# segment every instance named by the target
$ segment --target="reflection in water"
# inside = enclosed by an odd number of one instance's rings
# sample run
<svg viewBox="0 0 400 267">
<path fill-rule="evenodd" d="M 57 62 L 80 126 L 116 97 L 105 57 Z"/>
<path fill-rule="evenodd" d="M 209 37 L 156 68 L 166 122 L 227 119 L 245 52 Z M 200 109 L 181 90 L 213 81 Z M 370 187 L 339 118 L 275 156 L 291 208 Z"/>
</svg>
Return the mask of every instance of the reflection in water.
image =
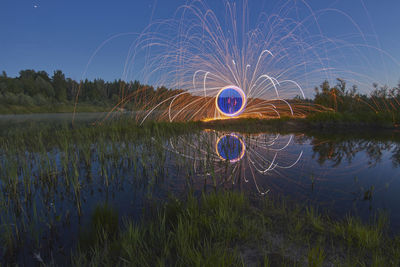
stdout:
<svg viewBox="0 0 400 267">
<path fill-rule="evenodd" d="M 368 159 L 369 160 L 363 163 L 368 167 L 373 167 L 382 162 L 383 156 L 385 152 L 391 152 L 391 156 L 390 158 L 394 167 L 400 167 L 400 146 L 396 145 L 393 141 L 375 141 L 359 139 L 349 140 L 342 140 L 322 139 L 313 137 L 310 142 L 313 148 L 313 158 L 317 158 L 318 163 L 322 165 L 328 162 L 333 162 L 333 167 L 337 167 L 345 161 L 352 163 L 356 155 L 364 151 Z"/>
<path fill-rule="evenodd" d="M 229 134 L 221 137 L 217 140 L 216 145 L 216 152 L 220 157 L 221 159 L 229 161 L 232 163 L 234 163 L 242 159 L 245 153 L 246 147 L 244 143 L 240 137 L 235 134 Z"/>
<path fill-rule="evenodd" d="M 302 134 L 281 135 L 272 133 L 250 134 L 241 134 L 208 130 L 199 133 L 170 138 L 164 145 L 172 153 L 170 157 L 179 162 L 182 157 L 186 159 L 189 164 L 183 165 L 190 170 L 191 183 L 196 183 L 198 188 L 208 186 L 232 187 L 240 190 L 257 192 L 262 195 L 269 192 L 274 195 L 285 195 L 302 202 L 314 202 L 322 206 L 328 206 L 337 213 L 347 212 L 352 209 L 358 212 L 366 214 L 379 207 L 391 206 L 395 202 L 386 203 L 385 198 L 398 200 L 396 186 L 400 186 L 398 179 L 400 172 L 400 145 L 395 137 L 365 138 L 357 136 L 344 136 L 338 135 L 313 137 Z M 400 215 L 398 219 L 400 226 Z"/>
<path fill-rule="evenodd" d="M 164 200 L 170 193 L 179 194 L 188 185 L 195 190 L 205 187 L 229 187 L 257 192 L 264 194 L 270 190 L 270 194 L 287 196 L 301 203 L 312 202 L 329 209 L 333 214 L 344 215 L 352 210 L 366 218 L 372 210 L 383 209 L 390 211 L 390 219 L 393 229 L 400 229 L 400 178 L 400 140 L 398 132 L 382 137 L 367 137 L 335 135 L 312 137 L 301 134 L 284 135 L 268 133 L 246 135 L 209 130 L 165 139 L 135 138 L 138 136 L 124 135 L 92 139 L 84 136 L 70 142 L 64 137 L 65 143 L 42 139 L 36 143 L 22 142 L 20 138 L 0 138 L 0 204 L 1 224 L 10 226 L 9 234 L 21 233 L 26 237 L 22 245 L 27 248 L 22 254 L 31 253 L 31 248 L 36 248 L 36 240 L 46 240 L 40 251 L 42 257 L 64 259 L 72 244 L 71 237 L 76 236 L 80 225 L 87 221 L 95 204 L 104 201 L 118 207 L 122 215 L 140 214 L 146 198 L 151 195 Z M 58 252 L 53 251 L 60 243 L 69 245 Z M 48 255 L 43 253 L 48 248 Z"/>
<path fill-rule="evenodd" d="M 261 177 L 269 177 L 284 176 L 283 171 L 294 167 L 299 161 L 303 154 L 303 150 L 290 150 L 290 145 L 294 143 L 294 135 L 264 134 L 242 136 L 236 133 L 227 133 L 208 130 L 195 137 L 191 136 L 181 136 L 178 138 L 171 138 L 166 148 L 171 151 L 193 161 L 194 173 L 198 176 L 217 176 L 221 178 L 219 183 L 224 184 L 229 180 L 233 184 L 252 181 L 257 191 L 261 194 L 266 194 L 269 190 L 268 185 L 259 186 L 259 179 L 264 179 Z"/>
</svg>

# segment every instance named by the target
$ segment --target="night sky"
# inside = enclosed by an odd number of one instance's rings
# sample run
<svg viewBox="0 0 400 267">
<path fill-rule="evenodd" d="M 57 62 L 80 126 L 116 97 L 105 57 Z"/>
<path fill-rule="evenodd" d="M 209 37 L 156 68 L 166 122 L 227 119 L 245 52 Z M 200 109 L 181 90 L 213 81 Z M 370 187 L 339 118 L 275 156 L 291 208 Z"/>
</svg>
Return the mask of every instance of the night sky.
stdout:
<svg viewBox="0 0 400 267">
<path fill-rule="evenodd" d="M 87 73 L 83 78 L 92 79 L 98 77 L 108 80 L 119 79 L 122 75 L 124 61 L 129 47 L 135 39 L 134 33 L 140 33 L 153 20 L 171 18 L 178 7 L 186 2 L 182 0 L 117 0 L 113 1 L 97 0 L 39 0 L 35 1 L 25 0 L 1 0 L 0 15 L 0 71 L 5 70 L 9 76 L 16 76 L 21 69 L 44 70 L 51 73 L 56 69 L 61 69 L 69 77 L 80 80 L 90 57 L 98 45 L 113 35 L 121 33 L 133 33 L 116 39 L 104 47 L 90 65 Z M 382 1 L 372 0 L 353 0 L 325 1 L 315 0 L 306 2 L 315 10 L 332 7 L 339 9 L 349 14 L 360 27 L 363 32 L 372 37 L 370 41 L 372 45 L 382 48 L 396 60 L 400 62 L 400 0 L 386 0 Z M 394 86 L 400 78 L 400 69 L 385 56 L 382 60 L 387 61 L 388 68 L 383 74 L 381 69 L 366 75 L 375 75 L 378 82 L 379 80 Z M 283 2 L 274 0 L 252 0 L 249 5 L 250 11 L 253 15 L 261 10 L 267 12 Z M 341 24 L 333 17 L 329 17 L 320 21 L 324 31 L 333 36 L 340 33 Z M 223 9 L 212 1 L 207 2 L 217 15 L 223 16 Z"/>
</svg>

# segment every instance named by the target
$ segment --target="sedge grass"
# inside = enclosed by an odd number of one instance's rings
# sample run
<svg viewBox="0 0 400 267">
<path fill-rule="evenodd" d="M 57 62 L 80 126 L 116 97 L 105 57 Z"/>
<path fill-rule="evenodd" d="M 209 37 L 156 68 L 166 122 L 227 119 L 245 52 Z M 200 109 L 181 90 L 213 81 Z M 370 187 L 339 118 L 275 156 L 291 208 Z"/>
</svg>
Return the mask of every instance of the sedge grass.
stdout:
<svg viewBox="0 0 400 267">
<path fill-rule="evenodd" d="M 366 224 L 351 216 L 343 221 L 336 221 L 324 216 L 315 207 L 291 207 L 284 201 L 272 201 L 267 198 L 261 201 L 263 205 L 254 207 L 244 195 L 233 193 L 211 193 L 198 199 L 191 195 L 184 200 L 171 200 L 164 206 L 157 206 L 139 222 L 129 221 L 114 234 L 109 234 L 108 227 L 100 227 L 94 235 L 99 235 L 95 242 L 85 245 L 90 249 L 75 252 L 72 258 L 72 263 L 86 265 L 141 265 L 145 266 L 164 265 L 242 265 L 252 261 L 245 251 L 251 250 L 257 263 L 274 262 L 274 255 L 279 254 L 280 261 L 290 265 L 306 262 L 333 262 L 336 258 L 328 252 L 333 251 L 342 256 L 337 262 L 362 265 L 379 264 L 395 265 L 399 254 L 399 242 L 388 237 L 386 223 L 382 220 Z M 99 183 L 107 188 L 112 187 L 120 179 L 125 179 L 122 158 L 132 162 L 132 183 L 146 186 L 148 198 L 152 196 L 153 186 L 169 174 L 165 166 L 168 156 L 160 144 L 167 138 L 173 138 L 182 133 L 192 133 L 201 128 L 200 123 L 148 123 L 143 126 L 118 121 L 95 127 L 75 127 L 68 126 L 31 128 L 10 130 L 0 137 L 1 181 L 2 216 L 1 220 L 2 250 L 14 262 L 18 248 L 28 243 L 23 237 L 32 236 L 35 249 L 39 247 L 43 236 L 37 229 L 41 226 L 54 225 L 48 214 L 60 218 L 68 218 L 53 206 L 54 211 L 47 213 L 42 210 L 55 202 L 58 193 L 73 203 L 79 217 L 82 213 L 85 188 L 90 187 L 91 180 L 82 179 L 90 172 L 100 172 Z M 202 165 L 206 179 L 211 180 L 215 192 L 220 179 L 208 151 Z M 190 160 L 179 158 L 173 169 L 186 176 L 189 189 L 195 177 L 189 166 Z M 280 237 L 285 242 L 277 243 L 270 235 Z M 298 250 L 297 254 L 289 253 L 292 245 Z M 186 154 L 196 153 L 193 149 L 186 147 Z M 219 167 L 227 166 L 227 162 L 222 162 Z M 36 213 L 36 202 L 39 208 Z M 135 241 L 139 236 L 141 241 Z M 104 247 L 106 239 L 108 246 Z"/>
<path fill-rule="evenodd" d="M 250 265 L 267 266 L 323 266 L 333 264 L 340 266 L 354 265 L 369 266 L 397 266 L 400 247 L 400 243 L 388 235 L 385 229 L 386 220 L 380 218 L 373 224 L 365 224 L 355 219 L 334 220 L 320 213 L 315 209 L 298 207 L 270 199 L 260 199 L 247 196 L 242 193 L 220 191 L 202 195 L 199 199 L 190 194 L 183 199 L 170 198 L 165 204 L 157 203 L 149 206 L 140 222 L 126 221 L 115 238 L 102 244 L 94 243 L 89 251 L 77 250 L 72 257 L 72 263 L 79 265 L 88 265 L 92 262 L 105 266 L 111 265 L 136 266 L 244 266 Z M 292 239 L 290 228 L 299 221 L 303 222 L 298 230 L 298 239 Z M 315 218 L 322 227 L 315 227 Z M 274 236 L 280 236 L 279 243 Z M 297 216 L 290 215 L 293 211 Z"/>
</svg>

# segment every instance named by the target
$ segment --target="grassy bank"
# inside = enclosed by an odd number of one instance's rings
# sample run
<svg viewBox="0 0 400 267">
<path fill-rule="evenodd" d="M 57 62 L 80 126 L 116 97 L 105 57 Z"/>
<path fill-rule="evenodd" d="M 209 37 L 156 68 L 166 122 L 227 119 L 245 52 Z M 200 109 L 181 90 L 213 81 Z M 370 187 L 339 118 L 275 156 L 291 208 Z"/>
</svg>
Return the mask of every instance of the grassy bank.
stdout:
<svg viewBox="0 0 400 267">
<path fill-rule="evenodd" d="M 326 130 L 338 132 L 348 131 L 371 130 L 369 131 L 392 130 L 399 129 L 400 118 L 393 117 L 393 114 L 372 113 L 364 114 L 336 113 L 330 112 L 311 113 L 305 118 L 300 118 L 284 117 L 276 119 L 262 119 L 244 118 L 203 122 L 201 124 L 203 128 L 224 129 L 230 129 L 238 131 L 247 132 L 279 131 L 283 133 L 288 132 L 308 132 L 317 131 L 322 132 Z"/>
<path fill-rule="evenodd" d="M 307 116 L 306 122 L 315 126 L 324 127 L 338 127 L 347 128 L 353 126 L 363 127 L 378 128 L 391 128 L 396 127 L 396 125 L 400 123 L 400 115 L 395 112 L 386 112 L 388 113 L 381 112 L 377 113 L 373 112 L 360 113 L 354 112 L 353 113 L 347 112 L 322 112 L 318 113 L 313 113 Z"/>
<path fill-rule="evenodd" d="M 190 194 L 182 200 L 172 198 L 167 202 L 154 204 L 145 209 L 144 216 L 140 222 L 124 220 L 121 227 L 117 229 L 118 218 L 111 208 L 105 205 L 99 207 L 92 216 L 91 225 L 87 226 L 86 232 L 81 233 L 80 246 L 72 257 L 72 262 L 78 266 L 167 266 L 330 266 L 398 266 L 400 257 L 400 238 L 388 236 L 385 215 L 378 216 L 368 224 L 363 224 L 356 218 L 350 216 L 343 220 L 334 220 L 311 207 L 303 206 L 280 200 L 253 198 L 235 192 L 218 192 L 220 193 L 203 194 L 198 200 Z"/>
</svg>

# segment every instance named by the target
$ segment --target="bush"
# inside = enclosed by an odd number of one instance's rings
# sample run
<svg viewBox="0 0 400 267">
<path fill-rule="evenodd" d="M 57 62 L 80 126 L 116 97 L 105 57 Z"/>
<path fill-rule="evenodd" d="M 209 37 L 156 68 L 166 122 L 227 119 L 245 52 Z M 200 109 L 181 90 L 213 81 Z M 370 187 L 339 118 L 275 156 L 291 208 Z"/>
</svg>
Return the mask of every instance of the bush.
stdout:
<svg viewBox="0 0 400 267">
<path fill-rule="evenodd" d="M 17 95 L 14 94 L 9 92 L 5 92 L 2 96 L 1 98 L 1 102 L 5 104 L 15 105 L 18 104 L 18 99 Z"/>
<path fill-rule="evenodd" d="M 18 97 L 18 102 L 17 104 L 25 106 L 34 106 L 35 104 L 35 102 L 33 98 L 27 95 L 23 94 L 19 94 L 17 95 Z"/>
<path fill-rule="evenodd" d="M 35 105 L 41 106 L 51 103 L 51 101 L 47 98 L 41 94 L 38 94 L 33 97 Z"/>
</svg>

